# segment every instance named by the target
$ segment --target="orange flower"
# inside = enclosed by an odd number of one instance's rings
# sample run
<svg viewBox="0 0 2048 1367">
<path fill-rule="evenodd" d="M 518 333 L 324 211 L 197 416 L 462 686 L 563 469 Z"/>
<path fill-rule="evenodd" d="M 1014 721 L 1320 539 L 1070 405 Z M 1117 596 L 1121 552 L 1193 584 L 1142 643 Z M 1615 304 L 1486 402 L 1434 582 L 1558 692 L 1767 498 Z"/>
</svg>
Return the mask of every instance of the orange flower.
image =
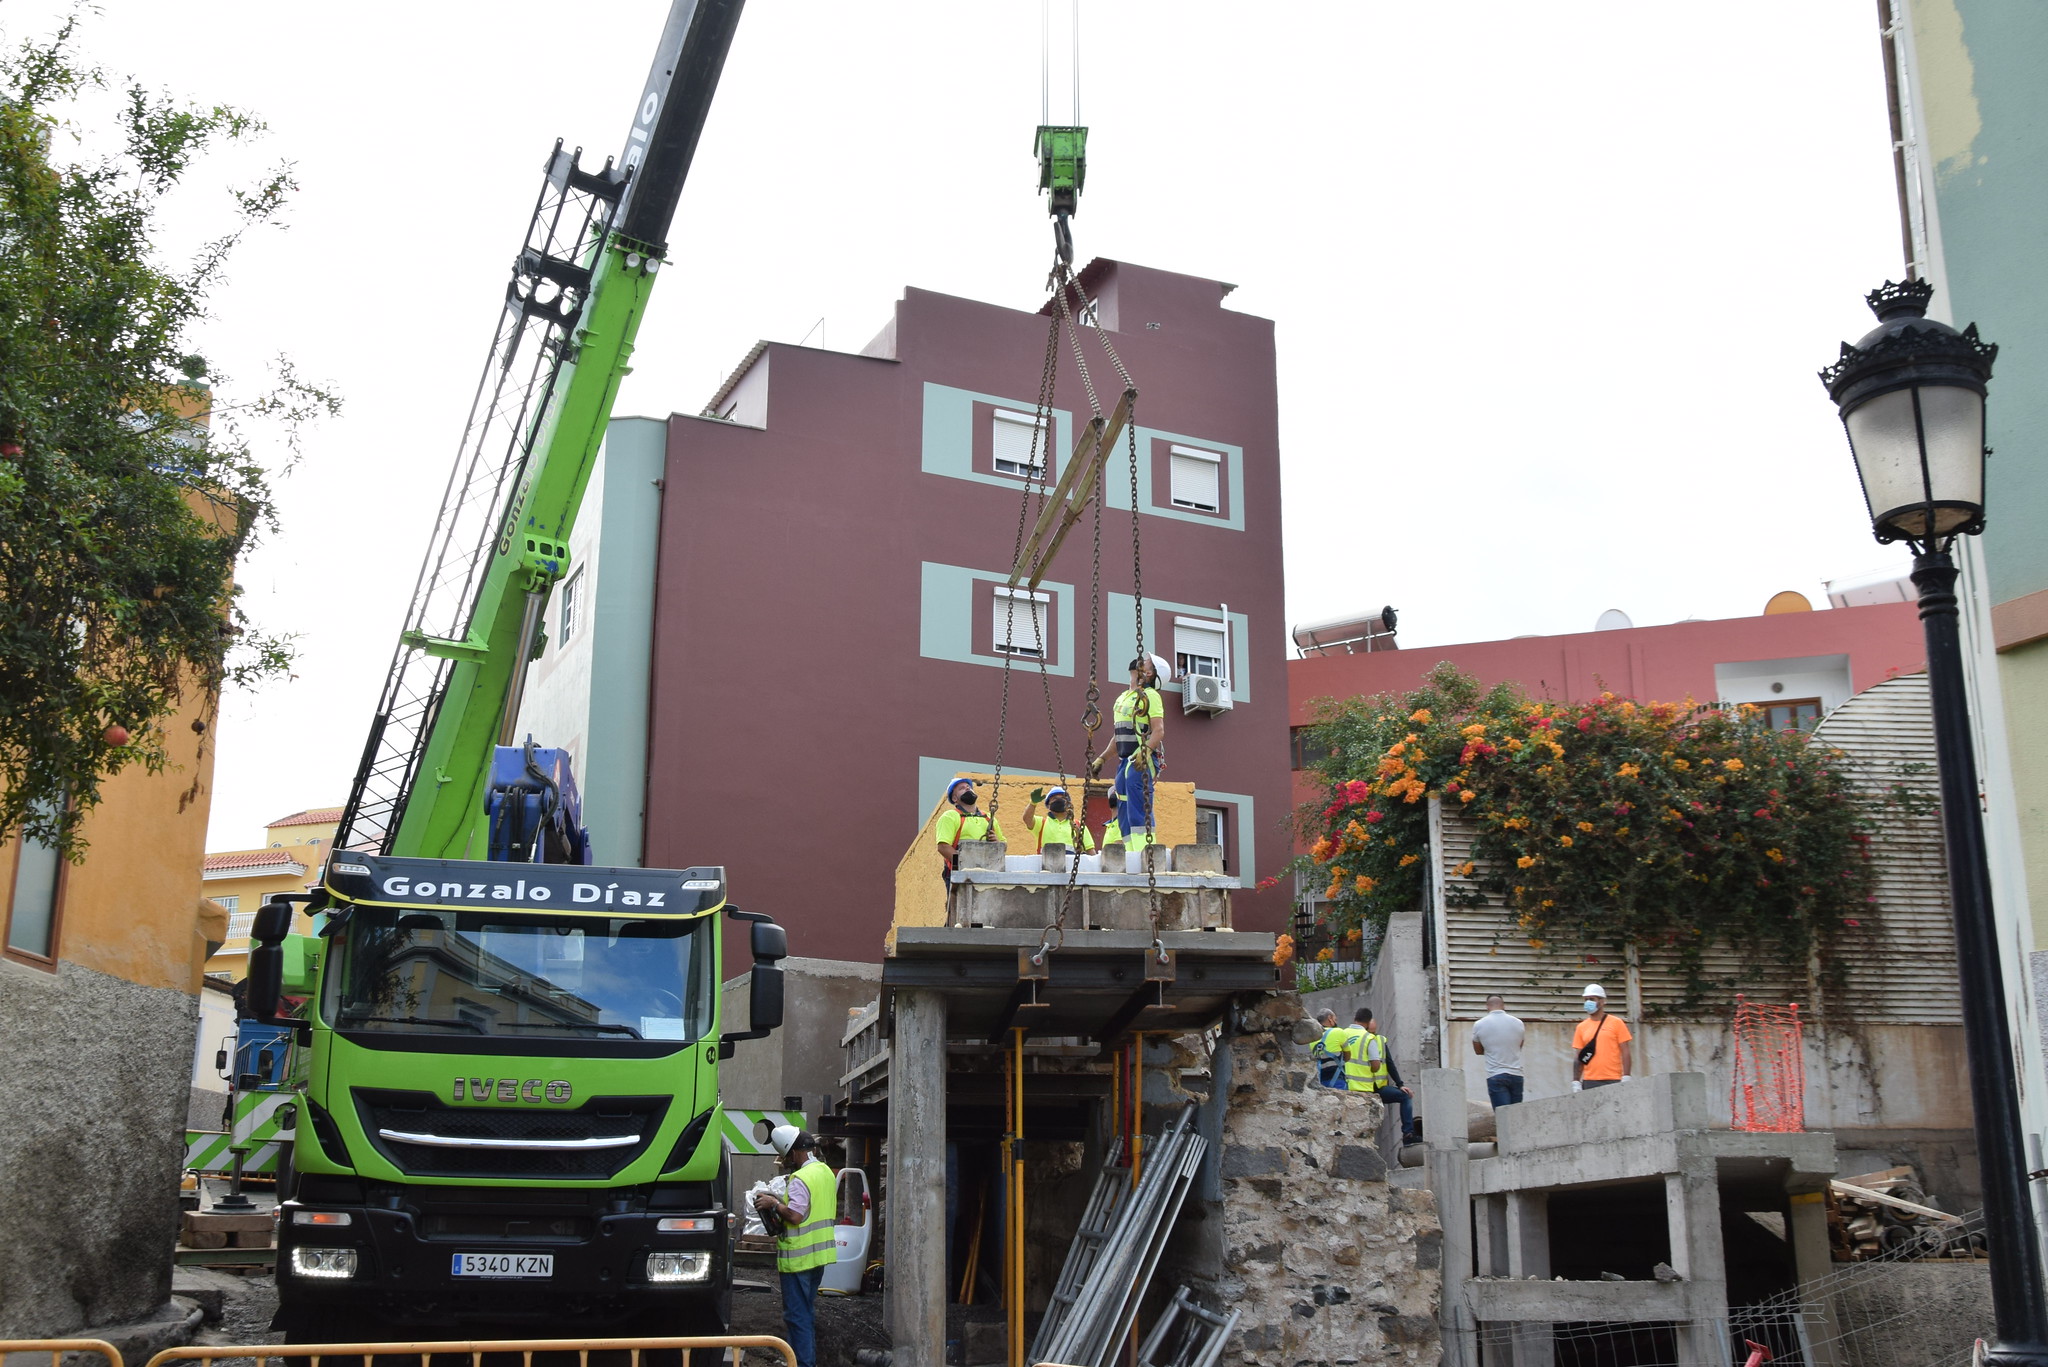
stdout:
<svg viewBox="0 0 2048 1367">
<path fill-rule="evenodd" d="M 1454 871 L 1457 876 L 1464 877 L 1468 877 L 1473 873 L 1475 866 L 1473 861 L 1468 860 L 1458 865 Z"/>
<path fill-rule="evenodd" d="M 1672 768 L 1678 772 L 1687 772 L 1691 766 L 1689 762 L 1681 758 L 1672 759 Z"/>
<path fill-rule="evenodd" d="M 1460 793 L 1460 799 L 1461 803 L 1468 803 L 1474 800 L 1477 795 L 1475 791 L 1467 789 Z"/>
<path fill-rule="evenodd" d="M 1354 882 L 1354 889 L 1357 894 L 1362 895 L 1371 893 L 1376 888 L 1376 880 L 1366 875 L 1358 875 Z"/>
<path fill-rule="evenodd" d="M 1533 866 L 1537 863 L 1536 857 L 1525 855 L 1517 859 L 1517 868 L 1526 869 Z"/>
<path fill-rule="evenodd" d="M 1740 771 L 1745 767 L 1743 761 L 1738 758 L 1731 758 L 1723 762 L 1723 766 L 1726 770 L 1733 771 Z"/>
<path fill-rule="evenodd" d="M 1619 776 L 1632 778 L 1637 776 L 1640 772 L 1639 766 L 1632 763 L 1628 763 L 1620 766 L 1617 771 Z"/>
<path fill-rule="evenodd" d="M 1362 941 L 1362 928 L 1354 927 L 1346 933 L 1345 938 L 1346 943 L 1358 943 Z"/>
<path fill-rule="evenodd" d="M 1284 933 L 1277 937 L 1275 950 L 1272 955 L 1272 962 L 1277 966 L 1284 966 L 1294 958 L 1296 945 L 1292 936 Z"/>
<path fill-rule="evenodd" d="M 1562 847 L 1571 848 L 1574 844 L 1574 840 L 1572 836 L 1567 835 L 1559 838 L 1559 842 Z"/>
<path fill-rule="evenodd" d="M 1327 863 L 1334 855 L 1335 847 L 1332 841 L 1326 837 L 1317 841 L 1311 850 L 1312 859 L 1319 863 Z"/>
<path fill-rule="evenodd" d="M 1328 962 L 1334 959 L 1335 953 L 1334 948 L 1326 946 L 1318 951 L 1315 957 L 1318 962 Z"/>
<path fill-rule="evenodd" d="M 1398 866 L 1405 868 L 1419 860 L 1419 856 L 1412 853 L 1402 855 Z"/>
<path fill-rule="evenodd" d="M 1409 716 L 1408 720 L 1426 724 L 1434 720 L 1431 711 L 1425 707 L 1417 710 Z"/>
<path fill-rule="evenodd" d="M 1523 747 L 1523 742 L 1517 738 L 1510 737 L 1506 742 L 1506 748 L 1511 752 L 1519 752 Z"/>
<path fill-rule="evenodd" d="M 1784 862 L 1785 857 L 1780 849 L 1773 848 L 1766 851 L 1766 856 L 1774 862 L 1780 863 Z"/>
<path fill-rule="evenodd" d="M 1582 821 L 1577 824 L 1577 829 L 1583 833 L 1591 833 L 1595 829 L 1594 824 L 1589 821 Z"/>
</svg>

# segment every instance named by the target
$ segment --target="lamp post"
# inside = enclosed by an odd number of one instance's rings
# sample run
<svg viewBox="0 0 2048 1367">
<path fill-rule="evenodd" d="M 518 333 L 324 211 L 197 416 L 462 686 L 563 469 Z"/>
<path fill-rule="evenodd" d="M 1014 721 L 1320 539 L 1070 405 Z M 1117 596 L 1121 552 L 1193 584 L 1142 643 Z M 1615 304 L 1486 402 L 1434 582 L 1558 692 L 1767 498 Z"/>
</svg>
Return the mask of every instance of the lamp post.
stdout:
<svg viewBox="0 0 2048 1367">
<path fill-rule="evenodd" d="M 1962 659 L 1952 546 L 1956 537 L 1978 533 L 1984 527 L 1984 401 L 1997 347 L 1980 341 L 1974 323 L 1960 331 L 1924 317 L 1933 286 L 1912 280 L 1886 284 L 1866 297 L 1880 325 L 1853 345 L 1844 342 L 1838 362 L 1820 373 L 1846 428 L 1878 542 L 1909 543 L 1926 644 L 1976 1140 L 1984 1183 L 1984 1207 L 1996 1335 L 1985 1362 L 2048 1367 L 2048 1292 L 2033 1220 L 2015 1084 L 2016 1071 L 1996 934 Z"/>
</svg>

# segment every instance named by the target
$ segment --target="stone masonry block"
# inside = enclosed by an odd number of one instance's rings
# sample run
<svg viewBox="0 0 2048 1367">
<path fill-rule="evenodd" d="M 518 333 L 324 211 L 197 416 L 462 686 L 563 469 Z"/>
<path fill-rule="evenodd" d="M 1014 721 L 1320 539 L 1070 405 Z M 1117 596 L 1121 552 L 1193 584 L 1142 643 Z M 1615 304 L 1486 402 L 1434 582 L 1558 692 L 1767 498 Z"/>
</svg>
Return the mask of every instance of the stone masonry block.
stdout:
<svg viewBox="0 0 2048 1367">
<path fill-rule="evenodd" d="M 1224 872 L 1224 849 L 1220 844 L 1185 844 L 1172 847 L 1172 871 L 1184 873 L 1213 873 L 1220 874 Z"/>
<path fill-rule="evenodd" d="M 964 841 L 958 846 L 959 862 L 958 867 L 963 870 L 1001 871 L 1006 867 L 1004 862 L 1007 851 L 1007 843 L 1000 841 Z"/>
</svg>

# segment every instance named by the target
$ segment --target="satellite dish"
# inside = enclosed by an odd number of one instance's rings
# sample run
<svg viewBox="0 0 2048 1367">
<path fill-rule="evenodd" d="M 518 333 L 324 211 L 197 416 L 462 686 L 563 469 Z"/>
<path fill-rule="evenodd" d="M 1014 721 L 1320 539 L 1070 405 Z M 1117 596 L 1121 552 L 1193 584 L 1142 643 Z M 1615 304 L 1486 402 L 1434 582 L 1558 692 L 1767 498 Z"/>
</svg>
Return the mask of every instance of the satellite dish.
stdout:
<svg viewBox="0 0 2048 1367">
<path fill-rule="evenodd" d="M 1790 613 L 1810 612 L 1814 610 L 1811 602 L 1804 594 L 1793 590 L 1785 590 L 1774 594 L 1768 601 L 1763 610 L 1763 615 L 1778 615 Z"/>
<path fill-rule="evenodd" d="M 1631 629 L 1634 625 L 1630 617 L 1623 610 L 1610 608 L 1601 614 L 1594 629 L 1600 631 Z"/>
</svg>

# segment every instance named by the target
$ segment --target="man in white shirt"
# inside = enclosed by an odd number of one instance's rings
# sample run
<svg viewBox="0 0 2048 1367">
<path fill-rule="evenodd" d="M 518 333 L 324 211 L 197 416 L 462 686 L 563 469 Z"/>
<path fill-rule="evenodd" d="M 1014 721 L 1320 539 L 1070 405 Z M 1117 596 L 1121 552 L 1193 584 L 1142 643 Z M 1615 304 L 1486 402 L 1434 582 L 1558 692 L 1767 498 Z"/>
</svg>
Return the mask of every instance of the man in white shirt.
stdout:
<svg viewBox="0 0 2048 1367">
<path fill-rule="evenodd" d="M 1485 1000 L 1489 1011 L 1473 1025 L 1472 1050 L 1485 1058 L 1487 1071 L 1486 1086 L 1491 1103 L 1495 1108 L 1523 1101 L 1522 1050 L 1525 1038 L 1524 1022 L 1506 1012 L 1502 996 L 1492 995 Z"/>
</svg>

